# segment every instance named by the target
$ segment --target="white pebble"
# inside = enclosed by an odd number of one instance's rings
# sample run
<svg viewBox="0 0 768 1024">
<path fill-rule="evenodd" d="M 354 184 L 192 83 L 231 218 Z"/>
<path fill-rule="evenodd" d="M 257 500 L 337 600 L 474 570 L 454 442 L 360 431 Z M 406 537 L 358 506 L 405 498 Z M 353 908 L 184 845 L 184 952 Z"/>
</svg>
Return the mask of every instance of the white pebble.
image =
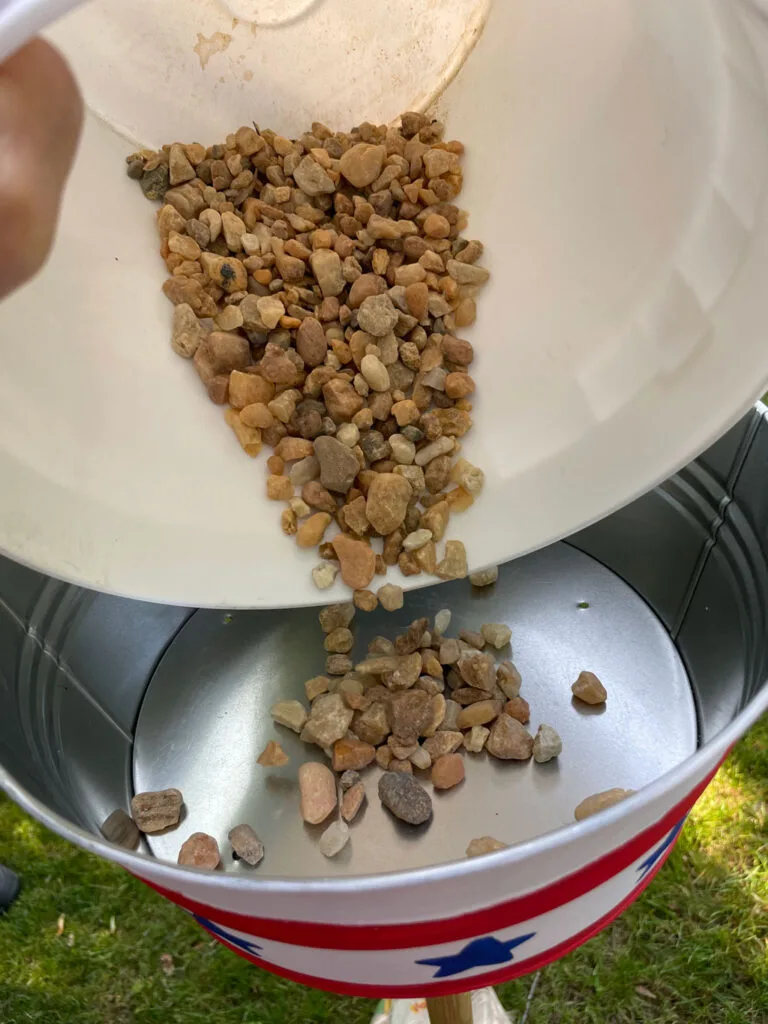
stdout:
<svg viewBox="0 0 768 1024">
<path fill-rule="evenodd" d="M 399 434 L 393 434 L 389 439 L 390 444 L 394 461 L 402 465 L 411 465 L 414 460 L 416 452 L 415 444 L 411 441 Z"/>
<path fill-rule="evenodd" d="M 345 423 L 338 427 L 335 438 L 345 445 L 352 448 L 359 442 L 360 434 L 358 427 L 351 423 Z"/>
<path fill-rule="evenodd" d="M 421 770 L 426 770 L 430 768 L 432 763 L 431 757 L 428 751 L 420 746 L 411 754 L 409 759 L 414 766 Z"/>
<path fill-rule="evenodd" d="M 470 574 L 469 579 L 472 586 L 477 587 L 484 587 L 494 584 L 498 579 L 499 572 L 498 567 L 494 566 Z"/>
<path fill-rule="evenodd" d="M 444 636 L 450 625 L 452 615 L 450 610 L 446 608 L 447 609 L 442 609 L 435 615 L 434 626 L 435 632 Z"/>
<path fill-rule="evenodd" d="M 405 551 L 412 551 L 417 550 L 423 547 L 432 539 L 432 532 L 427 529 L 419 529 L 407 535 L 403 542 L 403 547 Z"/>
<path fill-rule="evenodd" d="M 340 568 L 335 564 L 331 562 L 324 562 L 312 569 L 312 573 L 313 581 L 318 589 L 327 589 L 333 584 Z"/>
<path fill-rule="evenodd" d="M 372 390 L 379 392 L 383 392 L 388 390 L 390 386 L 390 380 L 388 371 L 377 355 L 367 354 L 361 360 L 360 368 L 363 376 Z"/>
<path fill-rule="evenodd" d="M 324 856 L 328 858 L 332 858 L 339 854 L 349 841 L 350 835 L 348 826 L 342 821 L 338 820 L 333 822 L 323 833 L 319 840 L 319 847 Z"/>
<path fill-rule="evenodd" d="M 485 475 L 483 471 L 463 458 L 459 458 L 454 465 L 451 472 L 451 479 L 462 487 L 470 494 L 474 497 L 478 496 L 483 487 L 485 479 Z"/>
<path fill-rule="evenodd" d="M 426 466 L 437 457 L 440 455 L 447 454 L 453 451 L 455 444 L 453 437 L 444 436 L 427 445 L 416 453 L 414 462 L 419 466 Z"/>
<path fill-rule="evenodd" d="M 303 499 L 297 496 L 290 498 L 288 504 L 298 519 L 304 518 L 310 515 L 312 510 Z"/>
<path fill-rule="evenodd" d="M 489 644 L 498 650 L 504 647 L 510 642 L 511 636 L 511 629 L 504 624 L 492 623 L 482 625 L 481 630 L 482 635 Z"/>
<path fill-rule="evenodd" d="M 339 370 L 341 367 L 341 362 L 337 355 L 333 351 L 328 351 L 325 358 L 325 365 L 335 370 Z"/>
<path fill-rule="evenodd" d="M 541 724 L 538 729 L 534 742 L 533 749 L 533 754 L 534 760 L 538 763 L 545 763 L 558 756 L 562 751 L 562 741 L 558 733 L 550 726 L 546 724 Z"/>
</svg>

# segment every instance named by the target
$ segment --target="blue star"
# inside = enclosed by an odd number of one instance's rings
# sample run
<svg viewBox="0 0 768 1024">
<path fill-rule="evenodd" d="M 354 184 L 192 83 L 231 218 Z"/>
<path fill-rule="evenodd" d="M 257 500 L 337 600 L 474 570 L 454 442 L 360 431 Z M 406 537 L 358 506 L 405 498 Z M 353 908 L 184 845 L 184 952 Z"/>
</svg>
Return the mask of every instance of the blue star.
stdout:
<svg viewBox="0 0 768 1024">
<path fill-rule="evenodd" d="M 244 938 L 231 934 L 218 925 L 198 915 L 194 914 L 195 920 L 207 930 L 227 943 L 241 950 L 254 957 L 260 958 L 260 954 L 258 951 L 262 950 L 261 946 Z"/>
<path fill-rule="evenodd" d="M 416 961 L 420 965 L 434 966 L 438 968 L 433 978 L 448 977 L 463 973 L 474 968 L 489 966 L 511 962 L 514 958 L 511 950 L 534 937 L 535 933 L 530 933 L 505 942 L 491 936 L 473 940 L 461 949 L 458 954 Z"/>
<path fill-rule="evenodd" d="M 638 866 L 637 870 L 642 872 L 638 881 L 642 881 L 647 875 L 665 852 L 674 842 L 681 831 L 687 816 L 683 816 L 677 824 L 673 828 L 661 844 Z"/>
</svg>

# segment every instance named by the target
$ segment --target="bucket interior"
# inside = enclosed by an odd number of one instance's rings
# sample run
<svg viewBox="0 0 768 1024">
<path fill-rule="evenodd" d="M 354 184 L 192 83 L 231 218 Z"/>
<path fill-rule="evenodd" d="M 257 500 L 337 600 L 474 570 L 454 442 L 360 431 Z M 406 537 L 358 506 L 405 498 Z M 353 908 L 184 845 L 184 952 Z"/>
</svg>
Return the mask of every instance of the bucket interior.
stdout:
<svg viewBox="0 0 768 1024">
<path fill-rule="evenodd" d="M 366 3 L 364 19 L 350 18 L 347 0 L 194 0 L 95 0 L 62 21 L 50 33 L 74 65 L 90 109 L 53 259 L 40 277 L 3 305 L 0 333 L 4 369 L 0 385 L 0 549 L 56 575 L 108 591 L 207 606 L 294 607 L 323 600 L 310 581 L 311 556 L 281 538 L 260 474 L 252 472 L 193 373 L 169 349 L 170 306 L 160 290 L 163 278 L 152 208 L 124 173 L 124 159 L 138 144 L 155 146 L 175 140 L 213 143 L 252 120 L 291 135 L 318 119 L 345 130 L 365 119 L 388 123 L 407 107 L 430 105 L 467 148 L 462 206 L 470 212 L 470 235 L 483 240 L 492 277 L 470 337 L 478 350 L 476 421 L 463 453 L 486 471 L 486 494 L 454 527 L 477 567 L 541 546 L 614 508 L 684 463 L 747 407 L 761 384 L 768 294 L 761 284 L 768 234 L 762 203 L 768 174 L 765 82 L 746 18 L 748 0 L 594 0 L 515 3 L 457 0 L 449 5 L 409 0 L 407 17 L 393 18 L 385 0 Z M 515 530 L 497 510 L 515 504 Z M 243 572 L 243 551 L 260 557 Z M 619 437 L 636 446 L 628 460 Z"/>
<path fill-rule="evenodd" d="M 401 613 L 357 614 L 356 655 L 376 633 L 392 637 L 414 618 L 452 608 L 452 632 L 498 620 L 512 627 L 512 655 L 523 676 L 522 694 L 531 704 L 531 725 L 547 721 L 565 741 L 562 757 L 549 765 L 496 763 L 487 755 L 466 755 L 467 780 L 455 790 L 434 796 L 435 818 L 428 829 L 407 830 L 384 813 L 375 794 L 379 768 L 365 771 L 369 801 L 354 829 L 352 845 L 335 861 L 324 860 L 316 846 L 317 830 L 302 824 L 298 810 L 297 766 L 304 760 L 324 758 L 268 718 L 269 706 L 278 699 L 303 696 L 304 680 L 323 671 L 325 655 L 316 613 L 194 611 L 115 598 L 63 584 L 4 560 L 0 565 L 0 675 L 4 712 L 0 727 L 0 763 L 40 804 L 93 833 L 116 807 L 128 807 L 132 792 L 176 786 L 184 793 L 186 814 L 176 831 L 149 839 L 144 851 L 174 863 L 181 843 L 195 830 L 218 838 L 228 871 L 247 871 L 232 861 L 226 834 L 236 823 L 250 822 L 264 839 L 268 853 L 258 877 L 300 877 L 376 873 L 460 859 L 470 838 L 487 834 L 511 844 L 571 823 L 574 808 L 587 794 L 613 787 L 640 788 L 674 769 L 754 700 L 764 699 L 767 568 L 759 540 L 768 449 L 762 415 L 756 411 L 682 474 L 582 534 L 503 567 L 497 585 L 478 591 L 463 580 L 410 594 Z M 570 685 L 582 668 L 597 672 L 610 692 L 605 709 L 581 709 L 571 700 Z M 292 759 L 284 769 L 263 769 L 255 761 L 269 738 L 278 738 Z"/>
</svg>

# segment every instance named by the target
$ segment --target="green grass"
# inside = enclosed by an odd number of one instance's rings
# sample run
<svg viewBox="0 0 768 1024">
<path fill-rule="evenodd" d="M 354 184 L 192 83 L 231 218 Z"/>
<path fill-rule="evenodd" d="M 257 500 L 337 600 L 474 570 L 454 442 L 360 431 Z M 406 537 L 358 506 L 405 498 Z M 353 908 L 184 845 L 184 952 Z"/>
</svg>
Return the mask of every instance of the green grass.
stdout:
<svg viewBox="0 0 768 1024">
<path fill-rule="evenodd" d="M 52 835 L 0 797 L 0 860 L 20 872 L 25 886 L 21 898 L 0 921 L 0 1021 L 4 1024 L 334 1024 L 368 1024 L 373 1006 L 366 1001 L 335 998 L 275 978 L 254 968 L 211 940 L 187 916 L 117 868 L 80 851 Z M 768 717 L 741 742 L 695 810 L 670 861 L 640 899 L 610 928 L 562 961 L 542 970 L 529 1011 L 528 1024 L 761 1024 L 768 1022 Z M 500 988 L 503 1003 L 519 1023 L 532 982 L 530 977 Z M 63 930 L 57 935 L 59 916 L 64 915 Z"/>
</svg>

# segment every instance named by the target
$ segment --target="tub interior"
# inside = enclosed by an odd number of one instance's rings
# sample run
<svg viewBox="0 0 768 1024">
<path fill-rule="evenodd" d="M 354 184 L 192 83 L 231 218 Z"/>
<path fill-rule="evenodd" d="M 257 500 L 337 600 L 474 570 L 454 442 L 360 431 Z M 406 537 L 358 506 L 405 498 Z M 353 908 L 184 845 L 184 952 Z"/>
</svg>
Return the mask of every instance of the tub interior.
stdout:
<svg viewBox="0 0 768 1024">
<path fill-rule="evenodd" d="M 289 613 L 195 610 L 119 599 L 62 583 L 4 559 L 0 564 L 0 765 L 41 803 L 92 833 L 114 808 L 128 806 L 133 791 L 178 786 L 185 794 L 186 813 L 179 830 L 153 839 L 144 851 L 174 862 L 181 842 L 194 830 L 210 832 L 220 840 L 227 870 L 244 871 L 231 861 L 226 831 L 243 820 L 255 825 L 270 851 L 262 872 L 284 877 L 377 872 L 460 858 L 469 839 L 487 833 L 512 844 L 570 823 L 574 806 L 592 792 L 615 786 L 639 788 L 671 770 L 721 731 L 762 689 L 766 676 L 765 627 L 768 574 L 763 543 L 768 515 L 764 484 L 768 462 L 768 427 L 760 407 L 676 477 L 617 513 L 564 542 L 505 565 L 495 586 L 478 592 L 462 581 L 413 592 L 400 613 L 357 615 L 357 653 L 377 633 L 392 636 L 417 616 L 453 608 L 452 630 L 500 620 L 512 626 L 512 656 L 523 676 L 522 695 L 531 702 L 531 727 L 547 721 L 561 732 L 565 749 L 556 764 L 497 764 L 486 755 L 466 755 L 467 779 L 459 789 L 435 796 L 435 821 L 425 832 L 403 830 L 383 813 L 374 794 L 378 769 L 367 770 L 368 805 L 355 827 L 352 848 L 331 863 L 315 847 L 316 832 L 300 823 L 295 772 L 302 760 L 322 755 L 270 721 L 267 710 L 275 699 L 302 695 L 304 679 L 323 671 L 322 634 L 312 608 Z M 598 672 L 610 692 L 605 711 L 580 708 L 571 703 L 570 683 L 583 668 Z M 279 737 L 292 761 L 284 769 L 263 769 L 254 762 L 267 740 Z"/>
</svg>

